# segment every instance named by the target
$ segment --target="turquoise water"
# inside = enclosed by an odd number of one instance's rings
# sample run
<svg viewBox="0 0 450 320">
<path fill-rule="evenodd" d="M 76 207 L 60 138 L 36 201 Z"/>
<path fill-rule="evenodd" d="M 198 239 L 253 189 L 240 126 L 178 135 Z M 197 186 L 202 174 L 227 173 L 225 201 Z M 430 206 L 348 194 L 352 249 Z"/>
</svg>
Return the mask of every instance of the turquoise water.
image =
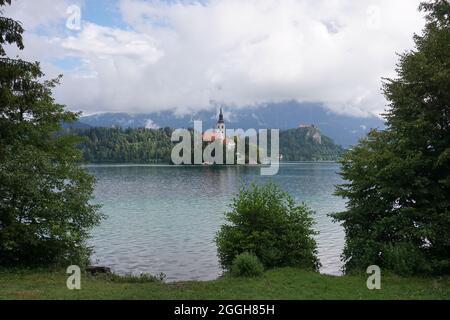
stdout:
<svg viewBox="0 0 450 320">
<path fill-rule="evenodd" d="M 261 177 L 259 167 L 217 167 L 199 166 L 193 167 L 121 165 L 92 165 L 87 168 L 98 180 L 95 192 L 95 201 L 103 204 L 102 211 L 108 217 L 94 231 L 90 243 L 94 248 L 93 262 L 111 267 L 116 273 L 137 273 L 148 272 L 154 274 L 162 272 L 167 275 L 167 280 L 204 280 L 217 278 L 221 273 L 216 254 L 214 235 L 223 222 L 223 215 L 232 197 L 243 183 L 272 180 L 295 197 L 299 201 L 303 201 L 315 211 L 316 229 L 321 233 L 316 237 L 319 248 L 319 257 L 323 266 L 321 272 L 331 274 L 340 274 L 341 263 L 340 256 L 344 243 L 344 236 L 342 228 L 328 217 L 329 214 L 343 209 L 345 204 L 343 200 L 332 195 L 335 185 L 342 182 L 336 172 L 340 170 L 337 163 L 286 163 L 281 165 L 278 175 L 270 177 Z"/>
</svg>

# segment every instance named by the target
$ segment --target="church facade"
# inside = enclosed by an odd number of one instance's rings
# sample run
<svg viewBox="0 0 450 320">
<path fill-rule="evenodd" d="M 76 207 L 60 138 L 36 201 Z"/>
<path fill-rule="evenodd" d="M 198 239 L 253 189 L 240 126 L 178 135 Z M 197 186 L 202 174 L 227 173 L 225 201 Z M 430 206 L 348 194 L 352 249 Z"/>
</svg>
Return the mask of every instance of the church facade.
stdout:
<svg viewBox="0 0 450 320">
<path fill-rule="evenodd" d="M 203 134 L 203 141 L 206 142 L 213 142 L 218 140 L 222 142 L 224 144 L 230 149 L 235 147 L 235 143 L 233 137 L 229 138 L 227 138 L 226 133 L 226 126 L 224 118 L 223 110 L 221 107 L 218 119 L 215 130 L 211 131 L 211 130 L 204 133 Z"/>
</svg>

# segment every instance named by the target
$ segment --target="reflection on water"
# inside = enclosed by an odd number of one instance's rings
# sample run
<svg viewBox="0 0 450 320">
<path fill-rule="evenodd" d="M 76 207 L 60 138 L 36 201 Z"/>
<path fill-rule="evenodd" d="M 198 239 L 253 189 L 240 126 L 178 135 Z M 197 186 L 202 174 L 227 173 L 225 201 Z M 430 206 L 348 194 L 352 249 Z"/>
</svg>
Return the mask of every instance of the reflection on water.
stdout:
<svg viewBox="0 0 450 320">
<path fill-rule="evenodd" d="M 288 163 L 282 165 L 278 175 L 271 177 L 263 177 L 259 175 L 260 169 L 256 167 L 214 167 L 200 166 L 196 167 L 105 165 L 88 166 L 89 171 L 95 175 L 98 180 L 95 192 L 95 201 L 103 204 L 102 210 L 108 217 L 95 229 L 90 243 L 94 248 L 94 262 L 109 266 L 117 273 L 135 273 L 148 272 L 154 274 L 164 272 L 168 280 L 213 279 L 222 273 L 218 263 L 214 239 L 215 233 L 223 222 L 223 214 L 226 210 L 231 198 L 243 183 L 272 180 L 295 197 L 299 201 L 303 201 L 315 211 L 316 229 L 321 233 L 316 237 L 319 248 L 319 257 L 323 266 L 321 272 L 340 275 L 340 255 L 344 242 L 343 229 L 337 224 L 333 223 L 327 215 L 345 208 L 343 200 L 332 195 L 335 184 L 342 182 L 336 172 L 340 169 L 337 163 Z"/>
</svg>

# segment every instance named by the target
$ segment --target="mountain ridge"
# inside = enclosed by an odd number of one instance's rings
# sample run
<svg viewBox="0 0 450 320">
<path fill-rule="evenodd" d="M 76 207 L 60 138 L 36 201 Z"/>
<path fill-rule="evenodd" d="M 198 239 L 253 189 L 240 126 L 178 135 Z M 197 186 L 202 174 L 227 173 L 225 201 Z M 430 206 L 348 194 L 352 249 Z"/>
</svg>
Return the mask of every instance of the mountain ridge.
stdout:
<svg viewBox="0 0 450 320">
<path fill-rule="evenodd" d="M 258 106 L 238 109 L 225 107 L 225 117 L 227 128 L 258 129 L 266 128 L 289 129 L 297 128 L 302 124 L 312 124 L 318 127 L 323 134 L 331 138 L 338 144 L 346 148 L 357 143 L 360 138 L 366 135 L 371 128 L 384 129 L 384 122 L 376 117 L 354 117 L 332 113 L 319 104 L 307 103 L 292 102 L 275 103 Z M 217 110 L 206 110 L 180 116 L 171 111 L 154 112 L 135 114 L 131 114 L 123 112 L 98 114 L 81 117 L 79 123 L 85 126 L 99 127 L 150 128 L 154 129 L 166 127 L 175 128 L 184 128 L 193 127 L 193 120 L 202 120 L 204 129 L 214 128 L 217 120 Z"/>
</svg>

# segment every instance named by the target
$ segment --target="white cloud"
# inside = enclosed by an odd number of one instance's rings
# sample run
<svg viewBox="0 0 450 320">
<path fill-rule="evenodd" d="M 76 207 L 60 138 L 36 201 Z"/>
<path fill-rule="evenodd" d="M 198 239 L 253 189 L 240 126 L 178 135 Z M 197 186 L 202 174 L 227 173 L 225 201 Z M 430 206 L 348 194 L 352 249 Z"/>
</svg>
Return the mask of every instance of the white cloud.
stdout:
<svg viewBox="0 0 450 320">
<path fill-rule="evenodd" d="M 376 0 L 370 1 L 330 0 L 211 0 L 203 4 L 194 1 L 169 3 L 156 1 L 120 0 L 120 9 L 124 20 L 130 27 L 127 31 L 84 22 L 82 32 L 56 36 L 49 40 L 55 48 L 49 51 L 45 43 L 32 45 L 33 55 L 40 57 L 53 54 L 79 57 L 84 64 L 73 72 L 66 72 L 63 84 L 57 91 L 57 97 L 73 109 L 88 111 L 148 111 L 176 109 L 180 112 L 207 107 L 219 103 L 240 107 L 245 105 L 295 99 L 299 101 L 323 102 L 331 111 L 357 115 L 377 114 L 384 109 L 385 103 L 380 90 L 382 76 L 392 76 L 397 58 L 396 54 L 412 47 L 412 35 L 423 27 L 423 17 L 417 10 L 419 0 Z M 34 1 L 21 1 L 24 12 L 34 10 Z M 33 25 L 45 22 L 35 20 L 32 15 L 20 14 Z"/>
<path fill-rule="evenodd" d="M 153 120 L 149 119 L 146 120 L 145 128 L 150 129 L 158 129 L 160 128 Z"/>
<path fill-rule="evenodd" d="M 32 0 L 18 0 L 12 1 L 12 5 L 1 8 L 4 12 L 5 16 L 11 16 L 24 24 L 25 30 L 32 32 L 38 28 L 49 27 L 53 27 L 59 23 L 66 15 L 66 11 L 70 3 L 79 3 L 79 1 L 61 0 L 42 0 L 38 1 Z"/>
<path fill-rule="evenodd" d="M 120 59 L 122 58 L 130 60 L 130 63 L 139 65 L 152 64 L 158 61 L 163 54 L 156 47 L 153 39 L 145 34 L 140 34 L 133 32 L 120 30 L 104 27 L 91 23 L 84 24 L 82 32 L 76 36 L 70 36 L 61 41 L 61 46 L 66 49 L 86 58 L 106 60 L 109 59 Z"/>
</svg>

